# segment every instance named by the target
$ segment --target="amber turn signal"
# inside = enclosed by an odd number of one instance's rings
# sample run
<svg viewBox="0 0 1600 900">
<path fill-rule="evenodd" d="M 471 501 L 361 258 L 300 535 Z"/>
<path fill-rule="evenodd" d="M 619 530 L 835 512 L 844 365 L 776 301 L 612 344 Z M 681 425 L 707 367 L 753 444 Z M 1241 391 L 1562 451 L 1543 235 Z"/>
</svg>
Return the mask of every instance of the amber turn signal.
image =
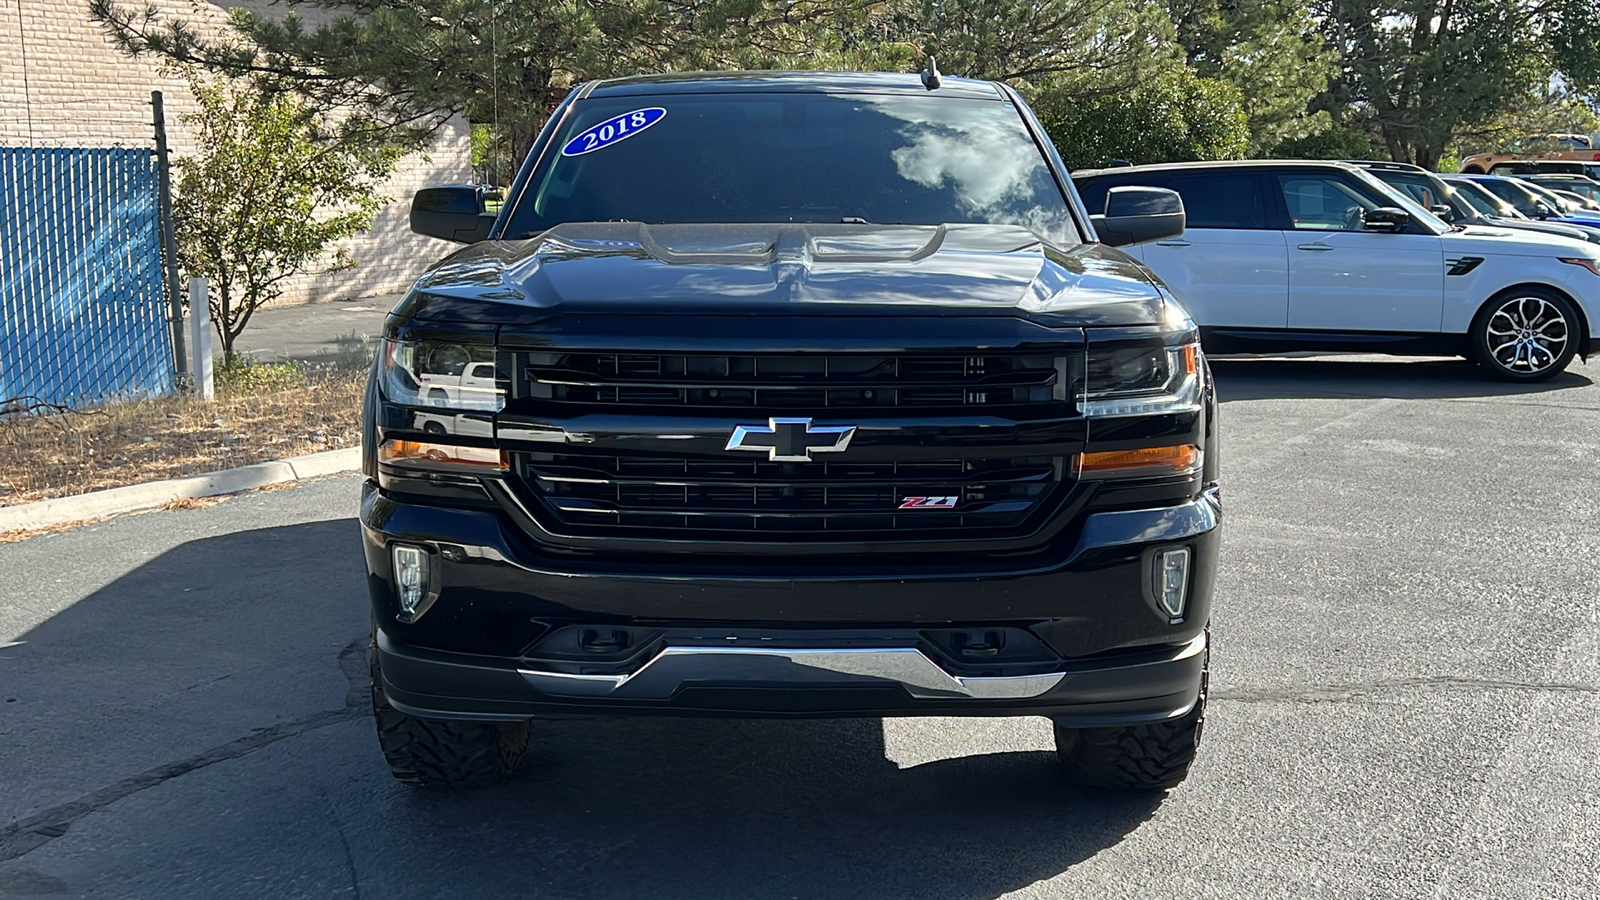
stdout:
<svg viewBox="0 0 1600 900">
<path fill-rule="evenodd" d="M 386 464 L 418 464 L 443 463 L 483 468 L 506 469 L 508 465 L 503 451 L 491 448 L 457 446 L 425 442 L 392 439 L 386 441 L 380 446 L 378 456 L 380 462 Z"/>
<path fill-rule="evenodd" d="M 1181 357 L 1184 374 L 1194 375 L 1198 370 L 1199 343 L 1191 343 L 1181 346 Z"/>
<path fill-rule="evenodd" d="M 1079 456 L 1078 472 L 1084 476 L 1136 475 L 1141 476 L 1179 475 L 1192 473 L 1200 467 L 1201 453 L 1199 446 L 1179 445 L 1086 453 Z"/>
</svg>

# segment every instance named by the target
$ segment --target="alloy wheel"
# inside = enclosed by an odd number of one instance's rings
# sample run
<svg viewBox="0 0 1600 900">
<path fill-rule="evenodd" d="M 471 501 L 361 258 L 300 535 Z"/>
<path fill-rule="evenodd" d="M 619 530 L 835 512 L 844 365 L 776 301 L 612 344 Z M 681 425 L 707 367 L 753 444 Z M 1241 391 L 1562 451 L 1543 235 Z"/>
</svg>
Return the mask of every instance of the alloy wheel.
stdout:
<svg viewBox="0 0 1600 900">
<path fill-rule="evenodd" d="M 1542 372 L 1557 364 L 1564 357 L 1570 337 L 1569 323 L 1562 310 L 1548 300 L 1537 296 L 1524 296 L 1506 300 L 1490 314 L 1486 326 L 1486 343 L 1489 356 L 1499 366 L 1512 373 L 1529 374 Z"/>
</svg>

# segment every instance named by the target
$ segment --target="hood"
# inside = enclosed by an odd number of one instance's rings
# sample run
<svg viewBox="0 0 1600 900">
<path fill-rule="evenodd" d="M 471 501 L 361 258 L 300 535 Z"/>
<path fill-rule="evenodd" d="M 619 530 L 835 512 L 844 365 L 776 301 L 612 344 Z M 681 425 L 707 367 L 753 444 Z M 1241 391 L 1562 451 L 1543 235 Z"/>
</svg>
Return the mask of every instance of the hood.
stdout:
<svg viewBox="0 0 1600 900">
<path fill-rule="evenodd" d="M 1474 225 L 1441 235 L 1446 256 L 1457 253 L 1471 253 L 1479 255 L 1522 256 L 1550 258 L 1557 257 L 1587 257 L 1600 258 L 1600 248 L 1581 238 L 1546 233 L 1521 227 L 1482 226 Z"/>
<path fill-rule="evenodd" d="M 1525 220 L 1496 218 L 1482 221 L 1477 224 L 1494 229 L 1509 229 L 1544 233 L 1583 240 L 1590 243 L 1600 243 L 1600 227 L 1581 226 L 1574 224 L 1565 224 L 1535 220 Z"/>
<path fill-rule="evenodd" d="M 639 223 L 563 224 L 527 241 L 479 243 L 443 260 L 422 277 L 395 313 L 423 320 L 517 324 L 572 313 L 828 316 L 855 315 L 1020 316 L 1057 326 L 1157 324 L 1163 321 L 1167 299 L 1150 274 L 1122 253 L 1093 243 L 1065 251 L 1046 244 L 1025 227 L 1002 225 L 890 226 L 854 225 L 647 225 Z"/>
</svg>

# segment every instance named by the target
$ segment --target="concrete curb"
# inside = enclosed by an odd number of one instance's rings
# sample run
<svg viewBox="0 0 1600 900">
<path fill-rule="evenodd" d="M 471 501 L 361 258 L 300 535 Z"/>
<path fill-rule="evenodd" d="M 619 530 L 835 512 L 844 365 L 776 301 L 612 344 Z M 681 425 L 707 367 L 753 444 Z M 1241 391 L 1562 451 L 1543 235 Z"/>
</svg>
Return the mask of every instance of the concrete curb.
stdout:
<svg viewBox="0 0 1600 900">
<path fill-rule="evenodd" d="M 0 531 L 41 529 L 69 522 L 155 508 L 175 500 L 216 496 L 322 476 L 359 470 L 361 462 L 361 448 L 352 447 L 267 462 L 199 475 L 126 486 L 0 508 Z"/>
</svg>

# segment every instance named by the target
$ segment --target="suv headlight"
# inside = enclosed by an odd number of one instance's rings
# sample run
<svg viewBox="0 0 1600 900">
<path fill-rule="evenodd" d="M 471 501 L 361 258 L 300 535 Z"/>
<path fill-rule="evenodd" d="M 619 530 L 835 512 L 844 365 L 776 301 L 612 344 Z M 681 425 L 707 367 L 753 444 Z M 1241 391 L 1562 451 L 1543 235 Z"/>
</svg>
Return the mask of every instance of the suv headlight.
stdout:
<svg viewBox="0 0 1600 900">
<path fill-rule="evenodd" d="M 1190 333 L 1183 342 L 1170 344 L 1162 340 L 1128 340 L 1090 341 L 1087 359 L 1084 412 L 1086 416 L 1103 418 L 1178 413 L 1198 411 L 1202 406 L 1204 367 L 1199 344 Z"/>
<path fill-rule="evenodd" d="M 390 403 L 416 407 L 430 407 L 454 411 L 497 412 L 503 409 L 508 381 L 496 362 L 494 347 L 490 345 L 436 341 L 385 340 L 381 350 L 379 376 L 383 397 Z"/>
</svg>

